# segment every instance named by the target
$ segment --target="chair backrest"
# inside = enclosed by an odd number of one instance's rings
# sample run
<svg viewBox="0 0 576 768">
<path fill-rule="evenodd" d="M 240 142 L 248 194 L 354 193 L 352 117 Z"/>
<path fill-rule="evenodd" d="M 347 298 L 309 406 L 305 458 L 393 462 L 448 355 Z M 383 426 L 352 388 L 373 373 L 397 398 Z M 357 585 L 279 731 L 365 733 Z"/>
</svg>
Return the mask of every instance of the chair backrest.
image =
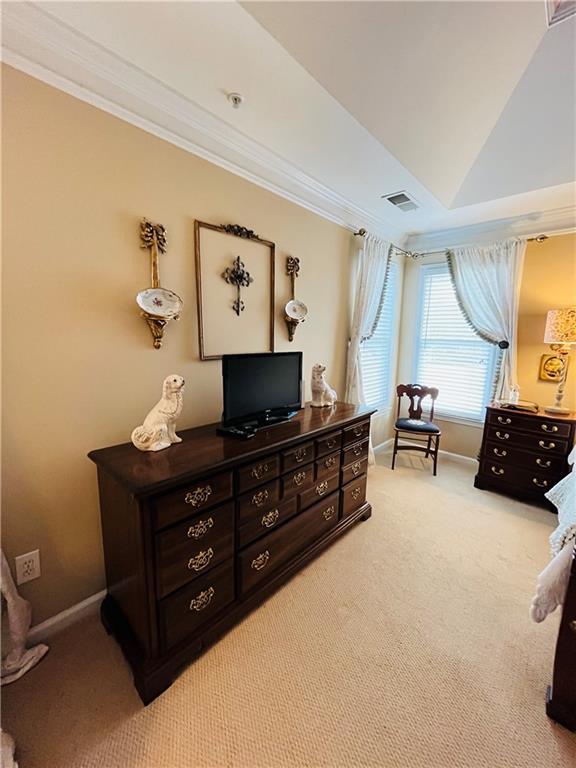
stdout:
<svg viewBox="0 0 576 768">
<path fill-rule="evenodd" d="M 410 402 L 408 409 L 409 418 L 420 420 L 422 417 L 422 400 L 430 395 L 432 401 L 430 411 L 429 421 L 432 421 L 434 416 L 434 404 L 439 392 L 437 388 L 423 386 L 416 384 L 410 384 L 408 385 L 398 385 L 396 389 L 398 398 L 397 418 L 400 416 L 401 402 L 404 395 L 408 397 Z"/>
</svg>

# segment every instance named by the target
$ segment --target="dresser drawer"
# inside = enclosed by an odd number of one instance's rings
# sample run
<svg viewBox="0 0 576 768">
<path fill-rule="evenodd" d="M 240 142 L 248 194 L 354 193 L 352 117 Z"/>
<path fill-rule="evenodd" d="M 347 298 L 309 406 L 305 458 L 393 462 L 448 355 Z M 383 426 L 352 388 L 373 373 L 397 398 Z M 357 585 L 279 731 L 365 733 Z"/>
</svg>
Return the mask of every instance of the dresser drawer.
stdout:
<svg viewBox="0 0 576 768">
<path fill-rule="evenodd" d="M 368 456 L 369 439 L 365 439 L 365 440 L 349 447 L 344 450 L 342 464 L 345 467 L 357 460 L 360 460 Z"/>
<path fill-rule="evenodd" d="M 532 492 L 536 495 L 545 493 L 549 490 L 557 483 L 561 476 L 539 471 L 538 472 L 515 466 L 509 465 L 494 461 L 489 461 L 483 460 L 480 466 L 480 474 L 491 481 L 501 481 L 504 487 L 513 486 L 522 490 Z"/>
<path fill-rule="evenodd" d="M 289 473 L 282 477 L 282 498 L 287 498 L 309 488 L 314 481 L 314 464 L 310 464 Z"/>
<path fill-rule="evenodd" d="M 489 411 L 488 420 L 489 424 L 514 430 L 524 430 L 548 436 L 569 438 L 571 431 L 571 424 L 558 420 L 554 420 L 554 417 L 548 418 L 544 416 L 524 415 L 508 411 L 504 412 L 500 411 Z"/>
<path fill-rule="evenodd" d="M 370 421 L 369 419 L 348 427 L 343 430 L 343 444 L 346 446 L 369 437 L 370 425 Z"/>
<path fill-rule="evenodd" d="M 283 473 L 306 464 L 314 459 L 314 442 L 307 442 L 296 446 L 282 452 L 282 471 Z"/>
<path fill-rule="evenodd" d="M 513 446 L 505 446 L 493 443 L 487 443 L 484 450 L 483 458 L 489 460 L 497 461 L 503 464 L 510 464 L 528 468 L 538 472 L 564 474 L 568 471 L 567 463 L 565 458 L 540 449 L 540 453 L 531 452 L 525 451 Z"/>
<path fill-rule="evenodd" d="M 222 565 L 161 601 L 159 605 L 159 615 L 162 640 L 164 648 L 170 647 L 192 634 L 234 600 L 235 596 L 234 573 L 234 561 L 230 560 Z"/>
<path fill-rule="evenodd" d="M 234 543 L 234 503 L 230 502 L 224 506 L 212 509 L 209 513 L 197 516 L 164 531 L 156 535 L 156 566 L 157 594 L 161 598 L 190 581 L 198 577 L 233 555 Z"/>
<path fill-rule="evenodd" d="M 338 472 L 340 468 L 341 460 L 341 453 L 339 452 L 324 457 L 316 461 L 315 466 L 316 466 L 315 477 L 318 480 Z"/>
<path fill-rule="evenodd" d="M 317 480 L 310 489 L 300 494 L 300 509 L 306 509 L 323 498 L 331 494 L 339 488 L 339 475 L 337 474 L 330 477 Z"/>
<path fill-rule="evenodd" d="M 238 491 L 241 493 L 275 478 L 279 476 L 280 472 L 280 458 L 278 454 L 274 454 L 258 461 L 242 467 L 237 470 Z"/>
<path fill-rule="evenodd" d="M 197 481 L 174 492 L 155 497 L 153 501 L 155 512 L 155 528 L 163 528 L 195 513 L 212 507 L 232 497 L 232 472 L 224 472 Z"/>
<path fill-rule="evenodd" d="M 347 517 L 361 507 L 366 502 L 366 492 L 367 476 L 365 475 L 356 480 L 352 481 L 343 488 L 341 492 L 341 502 L 342 518 Z"/>
<path fill-rule="evenodd" d="M 316 456 L 320 457 L 335 451 L 339 451 L 342 443 L 342 431 L 333 432 L 315 441 L 316 447 Z"/>
<path fill-rule="evenodd" d="M 344 485 L 367 472 L 368 462 L 366 458 L 354 461 L 353 463 L 342 469 L 341 478 L 342 476 L 341 483 Z"/>
<path fill-rule="evenodd" d="M 568 441 L 538 434 L 523 432 L 515 432 L 511 428 L 488 426 L 486 429 L 486 440 L 498 445 L 514 445 L 539 454 L 555 454 L 566 455 L 568 451 Z"/>
<path fill-rule="evenodd" d="M 238 518 L 241 525 L 251 520 L 255 514 L 259 514 L 267 510 L 276 504 L 280 498 L 280 480 L 274 480 L 251 491 L 239 497 L 238 502 Z"/>
<path fill-rule="evenodd" d="M 243 547 L 262 536 L 277 528 L 296 514 L 298 510 L 297 503 L 297 495 L 292 498 L 281 502 L 266 511 L 253 512 L 251 516 L 239 529 L 239 546 Z"/>
<path fill-rule="evenodd" d="M 311 543 L 336 525 L 338 520 L 338 492 L 299 514 L 276 531 L 266 536 L 240 553 L 239 558 L 240 586 L 241 593 L 246 593 L 265 580 L 279 567 L 301 552 Z"/>
</svg>

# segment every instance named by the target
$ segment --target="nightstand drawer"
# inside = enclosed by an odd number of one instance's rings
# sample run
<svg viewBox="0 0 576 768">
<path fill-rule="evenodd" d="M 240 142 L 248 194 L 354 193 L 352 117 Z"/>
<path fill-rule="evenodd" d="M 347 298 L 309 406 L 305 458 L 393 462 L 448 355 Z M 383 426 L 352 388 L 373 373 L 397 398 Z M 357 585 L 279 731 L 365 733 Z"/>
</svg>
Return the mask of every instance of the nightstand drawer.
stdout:
<svg viewBox="0 0 576 768">
<path fill-rule="evenodd" d="M 370 427 L 370 419 L 345 428 L 343 431 L 343 444 L 346 446 L 369 437 Z"/>
<path fill-rule="evenodd" d="M 314 481 L 314 464 L 309 464 L 282 477 L 282 498 L 287 498 L 309 488 Z"/>
<path fill-rule="evenodd" d="M 486 440 L 497 445 L 501 445 L 506 446 L 511 445 L 520 447 L 526 450 L 541 454 L 555 454 L 566 455 L 568 452 L 568 441 L 545 435 L 540 435 L 535 433 L 519 432 L 514 431 L 510 428 L 490 426 L 486 428 Z"/>
<path fill-rule="evenodd" d="M 368 463 L 367 459 L 365 458 L 361 460 L 357 460 L 343 469 L 341 474 L 342 478 L 342 485 L 345 485 L 356 478 L 366 474 Z"/>
<path fill-rule="evenodd" d="M 286 501 L 278 503 L 268 510 L 264 511 L 254 512 L 251 516 L 239 529 L 239 547 L 243 547 L 260 537 L 277 528 L 297 513 L 297 497 L 296 496 Z"/>
<path fill-rule="evenodd" d="M 309 507 L 323 498 L 331 494 L 339 488 L 339 478 L 337 474 L 330 477 L 317 480 L 311 489 L 300 494 L 300 507 L 302 510 Z"/>
<path fill-rule="evenodd" d="M 161 601 L 159 608 L 162 641 L 165 648 L 170 647 L 194 632 L 234 600 L 235 596 L 234 573 L 234 565 L 232 559 L 201 578 Z"/>
<path fill-rule="evenodd" d="M 354 462 L 362 459 L 368 456 L 369 439 L 363 441 L 347 448 L 343 452 L 343 456 L 342 465 L 345 467 Z"/>
<path fill-rule="evenodd" d="M 274 454 L 251 464 L 242 467 L 237 470 L 238 490 L 241 493 L 275 478 L 279 476 L 280 472 L 280 458 L 278 454 Z"/>
<path fill-rule="evenodd" d="M 290 470 L 308 463 L 314 459 L 314 442 L 309 442 L 300 444 L 288 450 L 282 452 L 282 472 L 284 473 Z"/>
<path fill-rule="evenodd" d="M 341 501 L 342 519 L 351 514 L 361 507 L 366 502 L 366 492 L 367 476 L 365 475 L 356 480 L 352 481 L 341 490 Z"/>
<path fill-rule="evenodd" d="M 571 424 L 558 420 L 554 420 L 554 417 L 526 415 L 516 413 L 509 411 L 489 411 L 488 422 L 492 425 L 505 428 L 509 430 L 523 430 L 553 437 L 562 437 L 567 439 L 570 435 L 571 429 Z"/>
<path fill-rule="evenodd" d="M 242 594 L 246 593 L 262 582 L 266 581 L 273 572 L 303 550 L 316 539 L 336 525 L 338 520 L 338 494 L 336 493 L 295 517 L 279 529 L 243 550 L 239 555 L 240 589 Z"/>
<path fill-rule="evenodd" d="M 557 483 L 561 476 L 557 474 L 553 475 L 538 471 L 538 472 L 494 461 L 481 461 L 480 473 L 487 479 L 501 481 L 507 486 L 512 486 L 538 494 L 544 494 L 549 490 Z"/>
<path fill-rule="evenodd" d="M 251 520 L 255 514 L 259 514 L 267 510 L 276 504 L 280 498 L 280 480 L 275 480 L 252 490 L 252 491 L 239 497 L 238 502 L 238 515 L 239 523 L 242 524 Z"/>
<path fill-rule="evenodd" d="M 216 508 L 205 514 L 197 516 L 160 533 L 156 537 L 156 564 L 157 594 L 161 598 L 201 575 L 233 555 L 234 537 L 234 504 L 231 502 L 223 506 Z"/>
<path fill-rule="evenodd" d="M 338 472 L 340 468 L 341 458 L 341 453 L 338 452 L 319 459 L 315 462 L 316 470 L 315 477 L 318 480 Z"/>
<path fill-rule="evenodd" d="M 214 506 L 232 497 L 232 472 L 224 472 L 219 474 L 207 477 L 183 487 L 178 491 L 155 497 L 152 501 L 155 509 L 155 528 L 163 528 L 184 518 Z"/>
<path fill-rule="evenodd" d="M 568 471 L 566 459 L 562 456 L 555 455 L 540 449 L 540 453 L 531 452 L 525 451 L 513 446 L 506 446 L 499 444 L 491 443 L 487 443 L 484 452 L 483 459 L 497 461 L 503 464 L 510 464 L 531 469 L 538 472 L 545 472 L 562 474 Z"/>
<path fill-rule="evenodd" d="M 320 438 L 315 441 L 316 445 L 316 456 L 320 457 L 335 451 L 339 451 L 342 443 L 342 431 L 331 433 L 324 437 Z"/>
</svg>

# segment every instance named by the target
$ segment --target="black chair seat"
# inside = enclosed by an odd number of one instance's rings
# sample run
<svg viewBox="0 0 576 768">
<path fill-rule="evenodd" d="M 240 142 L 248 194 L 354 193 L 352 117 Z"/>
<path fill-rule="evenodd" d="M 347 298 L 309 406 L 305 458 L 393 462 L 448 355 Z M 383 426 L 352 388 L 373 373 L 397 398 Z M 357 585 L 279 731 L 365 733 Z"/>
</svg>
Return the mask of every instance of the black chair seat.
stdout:
<svg viewBox="0 0 576 768">
<path fill-rule="evenodd" d="M 417 419 L 401 418 L 396 420 L 395 425 L 395 429 L 430 434 L 440 434 L 441 430 L 433 423 Z"/>
</svg>

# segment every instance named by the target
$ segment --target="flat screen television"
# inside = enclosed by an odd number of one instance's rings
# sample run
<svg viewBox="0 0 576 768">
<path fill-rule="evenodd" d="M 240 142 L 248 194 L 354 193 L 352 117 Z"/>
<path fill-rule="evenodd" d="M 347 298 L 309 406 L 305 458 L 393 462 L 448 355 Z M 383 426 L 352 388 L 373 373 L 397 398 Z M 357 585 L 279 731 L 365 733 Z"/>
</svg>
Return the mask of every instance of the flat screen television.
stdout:
<svg viewBox="0 0 576 768">
<path fill-rule="evenodd" d="M 302 352 L 288 352 L 286 353 L 275 353 L 224 355 L 222 359 L 223 391 L 223 412 L 222 421 L 225 426 L 254 422 L 259 425 L 285 420 L 302 407 Z"/>
</svg>

